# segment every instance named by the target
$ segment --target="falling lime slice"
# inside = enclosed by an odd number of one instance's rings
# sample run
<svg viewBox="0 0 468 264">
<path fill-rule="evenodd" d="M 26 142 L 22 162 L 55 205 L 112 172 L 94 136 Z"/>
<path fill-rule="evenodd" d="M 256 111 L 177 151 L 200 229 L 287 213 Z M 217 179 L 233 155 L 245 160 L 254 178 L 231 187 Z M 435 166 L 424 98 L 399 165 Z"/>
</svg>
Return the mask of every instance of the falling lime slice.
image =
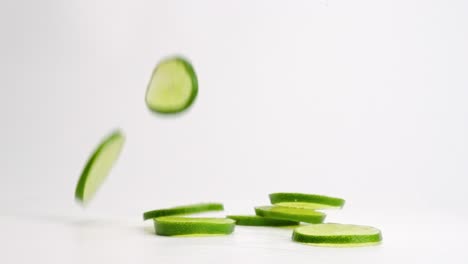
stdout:
<svg viewBox="0 0 468 264">
<path fill-rule="evenodd" d="M 76 187 L 75 196 L 78 201 L 84 204 L 88 203 L 94 196 L 96 192 L 111 170 L 113 165 L 118 158 L 124 144 L 125 138 L 121 131 L 115 131 L 104 140 L 102 142 L 97 148 L 89 159 L 80 177 Z"/>
<path fill-rule="evenodd" d="M 198 83 L 196 74 L 190 62 L 183 58 L 179 57 L 171 57 L 160 62 L 154 70 L 149 84 L 147 90 L 145 100 L 148 108 L 155 112 L 165 114 L 179 113 L 187 109 L 192 104 L 196 97 L 198 92 Z"/>
</svg>

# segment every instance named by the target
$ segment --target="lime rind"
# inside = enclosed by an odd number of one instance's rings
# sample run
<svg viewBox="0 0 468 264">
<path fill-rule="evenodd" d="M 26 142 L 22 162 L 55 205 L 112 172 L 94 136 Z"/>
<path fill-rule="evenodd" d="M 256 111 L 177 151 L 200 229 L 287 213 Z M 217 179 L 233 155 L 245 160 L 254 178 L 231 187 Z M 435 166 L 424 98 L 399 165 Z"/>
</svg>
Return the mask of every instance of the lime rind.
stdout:
<svg viewBox="0 0 468 264">
<path fill-rule="evenodd" d="M 213 211 L 224 211 L 224 206 L 220 203 L 197 203 L 199 204 L 184 205 L 170 208 L 160 209 L 144 212 L 143 219 L 146 220 L 165 216 L 180 215 L 184 215 L 189 214 L 206 212 Z"/>
<path fill-rule="evenodd" d="M 334 206 L 321 204 L 317 203 L 299 202 L 281 202 L 273 204 L 277 206 L 278 206 L 294 208 L 308 209 L 313 210 L 335 209 L 340 209 L 341 207 Z"/>
<path fill-rule="evenodd" d="M 269 195 L 271 203 L 275 205 L 285 206 L 286 207 L 291 207 L 316 210 L 321 209 L 341 208 L 345 205 L 345 200 L 340 198 L 328 196 L 314 194 L 294 193 L 273 193 Z"/>
</svg>

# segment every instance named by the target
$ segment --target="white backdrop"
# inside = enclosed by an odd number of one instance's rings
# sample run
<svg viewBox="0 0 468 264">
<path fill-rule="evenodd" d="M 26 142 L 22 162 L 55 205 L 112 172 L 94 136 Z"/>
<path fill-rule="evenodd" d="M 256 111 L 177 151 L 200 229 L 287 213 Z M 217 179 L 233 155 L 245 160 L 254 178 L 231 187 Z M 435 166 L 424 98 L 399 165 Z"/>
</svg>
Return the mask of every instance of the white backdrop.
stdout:
<svg viewBox="0 0 468 264">
<path fill-rule="evenodd" d="M 5 215 L 42 213 L 59 215 L 100 214 L 139 219 L 144 210 L 190 202 L 219 201 L 244 213 L 253 206 L 268 203 L 267 194 L 276 191 L 294 191 L 335 195 L 347 199 L 347 215 L 358 209 L 374 211 L 381 216 L 395 212 L 438 210 L 443 214 L 456 218 L 466 212 L 467 193 L 468 123 L 468 30 L 468 1 L 377 1 L 355 0 L 233 1 L 201 0 L 197 1 L 119 0 L 108 1 L 4 0 L 0 2 L 0 148 L 0 211 Z M 171 54 L 181 54 L 191 59 L 199 78 L 199 96 L 189 111 L 172 119 L 149 113 L 144 103 L 144 94 L 153 68 L 160 59 Z M 74 188 L 88 155 L 103 137 L 118 126 L 127 134 L 127 141 L 118 163 L 88 209 L 84 211 L 74 203 Z M 371 218 L 370 223 L 379 226 L 379 220 Z"/>
</svg>

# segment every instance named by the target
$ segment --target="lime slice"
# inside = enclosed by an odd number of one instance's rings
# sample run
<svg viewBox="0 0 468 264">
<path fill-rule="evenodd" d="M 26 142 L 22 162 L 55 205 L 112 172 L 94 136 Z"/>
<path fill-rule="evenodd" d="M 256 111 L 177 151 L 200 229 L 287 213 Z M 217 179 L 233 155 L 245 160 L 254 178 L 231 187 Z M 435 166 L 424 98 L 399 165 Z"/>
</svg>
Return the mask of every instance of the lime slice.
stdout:
<svg viewBox="0 0 468 264">
<path fill-rule="evenodd" d="M 345 200 L 340 198 L 314 194 L 292 193 L 271 193 L 270 196 L 270 200 L 272 204 L 281 206 L 290 207 L 310 209 L 319 209 L 336 208 L 340 208 L 344 206 Z"/>
<path fill-rule="evenodd" d="M 273 226 L 271 227 L 278 226 L 294 226 L 299 225 L 299 222 L 295 221 L 284 220 L 265 217 L 258 216 L 254 215 L 229 215 L 226 217 L 236 221 L 236 225 L 249 226 Z"/>
<path fill-rule="evenodd" d="M 171 57 L 160 62 L 154 70 L 147 89 L 145 100 L 148 108 L 153 111 L 158 113 L 167 114 L 182 112 L 190 106 L 196 98 L 198 91 L 198 81 L 194 70 L 191 64 L 186 59 L 179 57 Z"/>
<path fill-rule="evenodd" d="M 179 215 L 198 213 L 210 211 L 220 211 L 224 210 L 223 204 L 219 203 L 197 203 L 199 204 L 186 205 L 169 208 L 155 210 L 144 212 L 143 219 L 146 220 L 164 216 Z"/>
<path fill-rule="evenodd" d="M 298 227 L 294 230 L 292 238 L 294 241 L 316 245 L 325 246 L 351 247 L 356 246 L 365 246 L 379 244 L 382 240 L 381 231 L 375 227 L 356 225 L 328 223 L 324 224 L 318 224 Z"/>
<path fill-rule="evenodd" d="M 326 214 L 312 210 L 299 208 L 293 208 L 278 206 L 261 206 L 255 208 L 255 211 L 258 216 L 266 217 L 284 220 L 303 222 L 310 223 L 321 223 L 324 221 Z"/>
<path fill-rule="evenodd" d="M 234 230 L 235 225 L 235 221 L 231 219 L 223 218 L 193 218 L 187 217 L 167 216 L 153 219 L 154 221 L 155 230 L 157 235 L 166 236 L 188 236 L 195 235 L 199 236 L 212 235 L 222 235 L 231 234 Z"/>
<path fill-rule="evenodd" d="M 97 148 L 89 159 L 80 177 L 76 187 L 75 196 L 78 201 L 84 204 L 88 203 L 94 196 L 96 192 L 111 170 L 113 165 L 118 158 L 124 144 L 125 138 L 121 131 L 115 131 L 104 140 L 102 142 Z"/>
</svg>

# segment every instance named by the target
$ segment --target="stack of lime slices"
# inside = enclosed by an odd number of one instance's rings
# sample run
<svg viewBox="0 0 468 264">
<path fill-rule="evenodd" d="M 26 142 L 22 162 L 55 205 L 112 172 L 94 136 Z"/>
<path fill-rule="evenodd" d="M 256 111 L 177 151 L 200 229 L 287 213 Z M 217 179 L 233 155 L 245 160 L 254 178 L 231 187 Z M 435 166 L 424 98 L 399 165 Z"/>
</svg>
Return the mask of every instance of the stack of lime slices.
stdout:
<svg viewBox="0 0 468 264">
<path fill-rule="evenodd" d="M 323 223 L 326 217 L 325 213 L 317 210 L 332 209 L 339 209 L 343 207 L 345 203 L 344 199 L 328 196 L 314 194 L 292 193 L 273 193 L 269 195 L 272 205 L 255 207 L 256 215 L 229 215 L 226 217 L 236 220 L 236 225 L 263 226 L 298 226 L 294 229 L 292 237 L 293 241 L 320 246 L 349 247 L 376 245 L 380 243 L 382 239 L 380 230 L 369 226 L 329 223 Z M 300 222 L 307 224 L 300 225 Z"/>
<path fill-rule="evenodd" d="M 146 220 L 153 219 L 156 234 L 164 236 L 196 236 L 225 235 L 230 234 L 234 231 L 235 221 L 227 218 L 201 217 L 192 217 L 186 216 L 191 214 L 225 210 L 224 207 L 221 203 L 200 203 L 196 204 L 193 204 L 154 210 L 145 212 L 142 219 Z"/>
<path fill-rule="evenodd" d="M 255 207 L 256 215 L 229 215 L 225 218 L 210 218 L 190 217 L 186 215 L 195 213 L 224 210 L 224 206 L 219 203 L 202 203 L 148 211 L 143 214 L 143 220 L 154 219 L 155 234 L 165 236 L 187 236 L 226 235 L 234 232 L 234 224 L 242 226 L 256 226 L 279 227 L 290 226 L 294 227 L 292 241 L 318 246 L 351 247 L 377 245 L 383 240 L 380 230 L 369 226 L 331 223 L 323 223 L 326 214 L 318 210 L 336 208 L 342 208 L 345 203 L 344 199 L 314 194 L 290 193 L 274 193 L 269 196 L 273 205 Z"/>
</svg>

